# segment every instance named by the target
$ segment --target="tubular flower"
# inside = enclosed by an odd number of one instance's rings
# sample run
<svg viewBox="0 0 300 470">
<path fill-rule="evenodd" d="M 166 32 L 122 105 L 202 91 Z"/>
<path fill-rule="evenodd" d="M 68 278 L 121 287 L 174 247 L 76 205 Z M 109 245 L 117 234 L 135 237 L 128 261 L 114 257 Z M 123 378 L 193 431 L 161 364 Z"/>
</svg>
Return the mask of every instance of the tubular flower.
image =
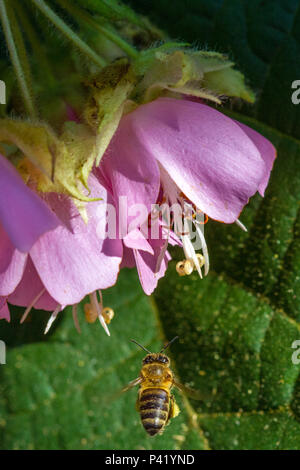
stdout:
<svg viewBox="0 0 300 470">
<path fill-rule="evenodd" d="M 81 179 L 85 182 L 94 162 L 98 165 L 116 130 L 122 117 L 139 106 L 157 99 L 161 96 L 169 96 L 179 98 L 184 95 L 196 97 L 221 104 L 221 96 L 234 96 L 250 102 L 254 102 L 254 94 L 246 85 L 242 74 L 233 68 L 234 64 L 225 56 L 216 52 L 198 51 L 186 48 L 184 44 L 167 43 L 159 47 L 142 51 L 132 62 L 123 57 L 103 68 L 98 75 L 89 80 L 90 98 L 87 102 L 84 112 L 85 121 L 97 134 L 95 150 L 84 164 L 81 170 Z"/>
<path fill-rule="evenodd" d="M 236 222 L 243 228 L 237 218 L 250 198 L 258 191 L 263 197 L 276 154 L 275 148 L 268 140 L 255 131 L 240 123 L 233 120 L 207 105 L 189 100 L 179 100 L 171 98 L 160 98 L 139 107 L 122 118 L 119 126 L 101 162 L 101 170 L 109 182 L 112 194 L 116 197 L 126 196 L 128 205 L 142 204 L 146 209 L 146 215 L 150 215 L 153 205 L 162 198 L 167 206 L 179 205 L 182 209 L 181 216 L 185 217 L 188 211 L 190 215 L 190 228 L 194 223 L 201 242 L 202 254 L 196 254 L 192 243 L 190 230 L 178 232 L 175 219 L 167 229 L 167 242 L 163 244 L 162 237 L 154 240 L 150 237 L 134 236 L 134 242 L 128 234 L 123 241 L 125 246 L 123 263 L 131 266 L 136 263 L 143 287 L 146 293 L 151 293 L 155 286 L 154 278 L 163 275 L 167 261 L 164 256 L 168 256 L 166 245 L 177 237 L 175 243 L 182 244 L 185 256 L 190 265 L 177 267 L 182 274 L 188 274 L 195 268 L 202 277 L 201 269 L 204 263 L 205 275 L 209 268 L 208 252 L 203 232 L 195 215 L 201 213 L 220 222 L 229 223 Z M 160 266 L 161 272 L 157 271 L 157 259 L 164 259 L 164 264 Z M 140 227 L 131 225 L 136 232 Z"/>
<path fill-rule="evenodd" d="M 110 196 L 104 187 L 100 185 L 94 176 L 90 174 L 89 183 L 92 194 L 101 197 L 100 201 L 91 202 L 87 208 L 89 223 L 84 222 L 72 200 L 66 196 L 53 193 L 44 195 L 44 200 L 61 222 L 55 229 L 41 236 L 31 248 L 27 254 L 21 254 L 8 239 L 6 247 L 1 244 L 1 251 L 0 258 L 3 263 L 0 282 L 0 295 L 6 298 L 9 303 L 27 307 L 22 320 L 26 317 L 32 307 L 53 311 L 45 332 L 47 332 L 59 312 L 67 305 L 73 305 L 73 314 L 76 323 L 76 305 L 89 293 L 94 302 L 96 298 L 96 291 L 112 286 L 116 282 L 122 255 L 122 246 L 120 240 L 107 240 L 99 238 L 99 233 L 103 233 L 106 223 L 106 203 Z M 101 311 L 99 311 L 99 320 L 109 335 L 109 333 Z M 21 255 L 22 264 L 18 261 Z"/>
</svg>

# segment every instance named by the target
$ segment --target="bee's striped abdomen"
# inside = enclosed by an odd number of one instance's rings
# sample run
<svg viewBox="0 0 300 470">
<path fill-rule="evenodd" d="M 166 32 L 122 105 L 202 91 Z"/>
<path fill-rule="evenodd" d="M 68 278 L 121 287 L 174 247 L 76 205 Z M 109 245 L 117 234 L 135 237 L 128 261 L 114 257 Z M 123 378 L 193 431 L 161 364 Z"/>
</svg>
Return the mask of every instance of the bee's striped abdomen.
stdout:
<svg viewBox="0 0 300 470">
<path fill-rule="evenodd" d="M 154 388 L 150 388 L 142 390 L 139 400 L 139 409 L 141 417 L 142 423 L 144 427 L 148 434 L 152 436 L 160 432 L 168 421 L 169 409 L 169 395 L 164 389 Z"/>
</svg>

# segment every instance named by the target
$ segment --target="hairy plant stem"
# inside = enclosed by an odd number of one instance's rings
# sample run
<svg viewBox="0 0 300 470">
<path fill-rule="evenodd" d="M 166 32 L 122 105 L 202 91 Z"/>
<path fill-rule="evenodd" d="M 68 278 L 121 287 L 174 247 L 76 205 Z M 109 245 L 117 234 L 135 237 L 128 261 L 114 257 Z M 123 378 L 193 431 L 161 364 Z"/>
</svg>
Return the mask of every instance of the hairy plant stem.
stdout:
<svg viewBox="0 0 300 470">
<path fill-rule="evenodd" d="M 60 5 L 65 9 L 73 16 L 76 21 L 81 20 L 87 24 L 88 24 L 95 30 L 100 32 L 104 36 L 116 45 L 127 54 L 130 58 L 136 58 L 139 54 L 137 50 L 127 42 L 123 39 L 114 31 L 100 24 L 95 20 L 87 13 L 79 7 L 75 6 L 68 0 L 57 0 Z"/>
<path fill-rule="evenodd" d="M 31 118 L 36 118 L 37 114 L 35 108 L 33 98 L 31 91 L 31 76 L 29 63 L 27 57 L 26 51 L 21 32 L 13 10 L 7 3 L 6 0 L 0 0 L 0 17 L 8 49 L 15 72 L 26 110 Z"/>
<path fill-rule="evenodd" d="M 82 40 L 62 19 L 42 0 L 32 0 L 33 3 L 71 42 L 97 65 L 102 68 L 107 64 L 105 60 L 101 57 Z"/>
<path fill-rule="evenodd" d="M 50 87 L 54 85 L 55 80 L 51 66 L 47 59 L 47 56 L 44 50 L 43 45 L 37 34 L 33 25 L 30 20 L 30 10 L 28 11 L 24 5 L 18 3 L 19 0 L 13 0 L 15 3 L 18 19 L 27 38 L 31 46 L 34 55 L 39 65 L 43 71 L 43 73 L 47 78 L 48 84 Z"/>
</svg>

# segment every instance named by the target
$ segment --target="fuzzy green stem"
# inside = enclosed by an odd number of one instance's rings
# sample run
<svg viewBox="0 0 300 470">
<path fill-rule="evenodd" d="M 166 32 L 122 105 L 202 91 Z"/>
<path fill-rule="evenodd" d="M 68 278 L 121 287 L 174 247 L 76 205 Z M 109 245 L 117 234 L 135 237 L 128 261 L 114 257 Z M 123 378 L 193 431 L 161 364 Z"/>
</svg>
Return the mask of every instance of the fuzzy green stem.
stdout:
<svg viewBox="0 0 300 470">
<path fill-rule="evenodd" d="M 43 48 L 43 44 L 39 39 L 34 28 L 34 25 L 32 25 L 29 16 L 30 14 L 22 4 L 16 5 L 17 16 L 20 23 L 27 37 L 32 48 L 32 50 L 39 64 L 42 69 L 44 74 L 47 78 L 50 88 L 55 82 L 51 67 L 47 59 L 47 56 Z M 14 0 L 15 4 L 18 3 Z"/>
<path fill-rule="evenodd" d="M 116 45 L 122 50 L 130 57 L 134 59 L 139 55 L 138 51 L 132 46 L 123 39 L 116 33 L 112 30 L 105 27 L 101 25 L 90 16 L 86 13 L 80 8 L 75 6 L 68 0 L 57 0 L 63 8 L 70 12 L 76 20 L 80 19 L 84 22 L 88 24 L 95 30 L 99 31 L 104 36 Z"/>
<path fill-rule="evenodd" d="M 15 70 L 18 83 L 24 102 L 27 111 L 31 118 L 36 118 L 36 113 L 30 89 L 30 69 L 22 36 L 20 32 L 16 18 L 12 9 L 7 7 L 5 0 L 0 0 L 0 16 L 7 45 L 13 66 Z"/>
<path fill-rule="evenodd" d="M 74 44 L 85 54 L 97 65 L 102 68 L 106 65 L 106 61 L 101 57 L 93 50 L 72 30 L 43 0 L 31 0 L 35 5 L 55 26 Z"/>
<path fill-rule="evenodd" d="M 114 43 L 130 57 L 134 59 L 137 58 L 139 54 L 137 50 L 132 46 L 124 40 L 117 34 L 112 30 L 98 24 L 96 21 L 92 20 L 94 24 L 94 27 L 111 41 Z"/>
<path fill-rule="evenodd" d="M 120 2 L 117 0 L 72 0 L 72 3 L 76 3 L 85 8 L 89 9 L 89 10 L 98 14 L 102 17 L 113 23 L 117 21 L 125 21 L 136 25 L 142 28 L 147 28 L 147 27 L 142 18 L 136 14 L 133 10 L 122 2 Z"/>
</svg>

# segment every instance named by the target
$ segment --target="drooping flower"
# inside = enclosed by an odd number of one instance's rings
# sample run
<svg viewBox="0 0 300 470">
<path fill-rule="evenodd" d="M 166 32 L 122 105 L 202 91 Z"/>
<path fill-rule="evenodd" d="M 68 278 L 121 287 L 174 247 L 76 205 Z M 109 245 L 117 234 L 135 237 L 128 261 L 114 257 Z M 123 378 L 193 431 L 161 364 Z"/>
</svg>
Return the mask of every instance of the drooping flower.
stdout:
<svg viewBox="0 0 300 470">
<path fill-rule="evenodd" d="M 128 206 L 142 204 L 146 209 L 146 215 L 150 214 L 153 206 L 157 203 L 161 190 L 166 205 L 180 204 L 184 216 L 187 206 L 195 215 L 199 212 L 215 220 L 226 223 L 237 222 L 240 214 L 250 197 L 258 191 L 263 197 L 276 154 L 275 148 L 267 139 L 248 127 L 231 119 L 213 108 L 204 104 L 191 101 L 168 98 L 160 98 L 136 109 L 123 117 L 100 166 L 105 177 L 109 180 L 112 194 L 116 197 L 127 197 Z M 133 259 L 128 249 L 132 248 L 144 290 L 149 294 L 155 286 L 154 278 L 159 277 L 157 269 L 157 259 L 164 248 L 162 241 L 155 240 L 157 249 L 154 254 L 153 240 L 137 238 L 128 246 L 128 237 L 124 239 L 126 264 L 133 264 Z M 187 233 L 178 233 L 174 233 L 180 238 L 186 258 L 201 276 L 202 257 L 197 256 Z M 197 226 L 202 245 L 205 273 L 206 275 L 209 267 L 208 252 L 203 233 Z M 140 268 L 141 253 L 143 253 L 143 269 L 148 275 L 143 275 Z M 172 234 L 173 224 L 169 229 Z"/>
<path fill-rule="evenodd" d="M 31 248 L 28 254 L 22 255 L 22 265 L 14 259 L 20 257 L 19 252 L 8 241 L 8 249 L 2 252 L 0 258 L 3 262 L 2 278 L 0 284 L 0 295 L 6 298 L 9 303 L 27 307 L 23 319 L 26 317 L 32 307 L 53 311 L 46 329 L 47 331 L 58 314 L 66 305 L 74 305 L 73 312 L 76 321 L 76 305 L 89 293 L 95 308 L 98 310 L 97 291 L 112 286 L 116 281 L 122 256 L 122 246 L 120 240 L 106 240 L 99 237 L 106 225 L 106 203 L 110 196 L 92 174 L 89 180 L 91 194 L 101 198 L 101 200 L 90 203 L 87 208 L 89 220 L 88 225 L 84 222 L 72 200 L 66 196 L 53 193 L 44 196 L 45 201 L 61 222 L 55 229 L 41 236 Z M 109 334 L 100 308 L 98 314 L 100 322 Z"/>
<path fill-rule="evenodd" d="M 97 135 L 95 152 L 82 167 L 81 175 L 84 181 L 92 168 L 91 161 L 99 164 L 123 116 L 131 112 L 140 105 L 151 102 L 161 96 L 169 96 L 179 98 L 184 95 L 198 97 L 219 104 L 222 96 L 237 97 L 250 102 L 254 102 L 254 94 L 245 83 L 244 76 L 238 71 L 233 68 L 235 64 L 224 55 L 213 51 L 199 51 L 187 48 L 186 44 L 172 43 L 166 43 L 159 47 L 141 51 L 135 59 L 130 61 L 125 56 L 103 68 L 97 76 L 91 78 L 88 82 L 91 92 L 84 111 L 85 120 Z"/>
</svg>

